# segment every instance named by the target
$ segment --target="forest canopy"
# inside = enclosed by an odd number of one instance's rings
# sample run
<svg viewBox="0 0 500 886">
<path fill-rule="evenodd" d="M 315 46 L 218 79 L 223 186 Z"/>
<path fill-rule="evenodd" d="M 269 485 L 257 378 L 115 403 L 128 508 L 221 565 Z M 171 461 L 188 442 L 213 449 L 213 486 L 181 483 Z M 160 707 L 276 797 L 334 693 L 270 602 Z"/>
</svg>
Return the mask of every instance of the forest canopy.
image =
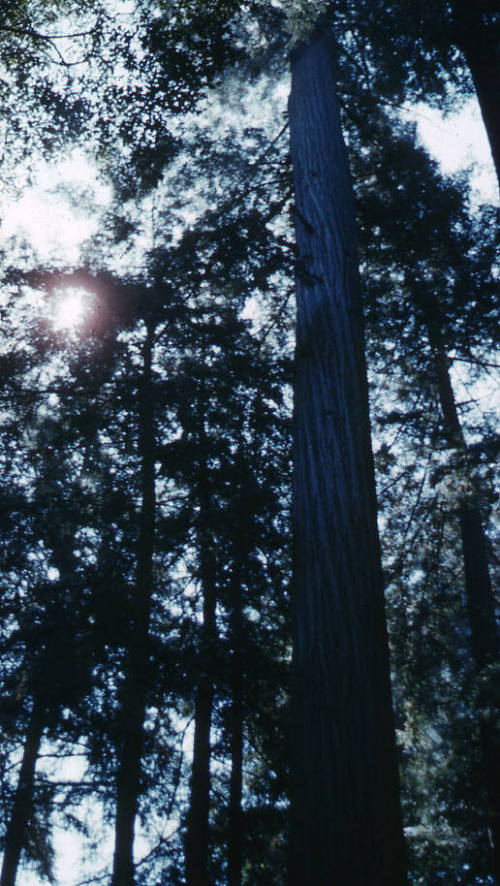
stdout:
<svg viewBox="0 0 500 886">
<path fill-rule="evenodd" d="M 0 886 L 405 886 L 500 884 L 500 723 L 498 490 L 499 346 L 500 12 L 497 0 L 375 3 L 371 0 L 156 0 L 19 0 L 1 4 L 0 68 L 3 204 L 0 250 L 0 499 Z M 473 166 L 446 173 L 419 137 L 418 116 L 440 114 L 441 124 L 473 106 L 488 145 L 492 187 L 476 190 Z"/>
</svg>

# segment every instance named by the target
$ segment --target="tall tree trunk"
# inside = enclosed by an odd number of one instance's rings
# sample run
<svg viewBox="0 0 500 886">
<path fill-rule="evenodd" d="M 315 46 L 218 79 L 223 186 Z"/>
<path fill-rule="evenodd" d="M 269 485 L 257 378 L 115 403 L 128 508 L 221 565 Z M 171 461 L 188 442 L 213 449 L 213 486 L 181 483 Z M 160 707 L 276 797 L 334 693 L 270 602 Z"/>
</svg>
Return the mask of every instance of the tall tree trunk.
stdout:
<svg viewBox="0 0 500 886">
<path fill-rule="evenodd" d="M 468 494 L 460 499 L 458 507 L 465 576 L 465 588 L 471 637 L 472 655 L 479 675 L 487 667 L 499 663 L 499 642 L 495 614 L 495 604 L 489 570 L 486 537 L 471 481 L 471 488 Z M 493 870 L 496 881 L 500 883 L 500 672 L 497 668 L 484 680 L 479 700 L 481 744 L 485 787 L 488 800 L 488 814 Z M 430 341 L 433 347 L 435 367 L 445 434 L 448 446 L 460 452 L 467 462 L 467 447 L 457 410 L 449 372 L 449 365 L 439 331 L 429 321 L 428 328 Z M 486 716 L 481 712 L 482 707 L 489 711 Z"/>
<path fill-rule="evenodd" d="M 137 554 L 135 584 L 133 594 L 130 642 L 121 713 L 121 744 L 119 751 L 117 782 L 117 799 L 115 825 L 115 841 L 112 886 L 134 886 L 135 880 L 133 855 L 134 829 L 140 791 L 142 750 L 147 686 L 149 647 L 149 633 L 152 587 L 152 572 L 154 541 L 155 506 L 154 455 L 154 415 L 152 385 L 152 359 L 154 328 L 153 323 L 148 323 L 143 348 L 143 369 L 139 395 L 139 448 L 141 460 L 141 507 Z"/>
<path fill-rule="evenodd" d="M 473 3 L 468 0 L 454 0 L 452 5 L 455 19 L 456 44 L 463 53 L 473 81 L 490 145 L 498 182 L 500 188 L 500 5 L 499 0 L 477 0 Z"/>
<path fill-rule="evenodd" d="M 400 812 L 397 761 L 390 688 L 388 653 L 368 411 L 368 400 L 352 189 L 340 123 L 334 66 L 334 46 L 325 26 L 292 53 L 292 86 L 289 109 L 296 206 L 295 221 L 299 258 L 297 278 L 297 330 L 294 432 L 294 683 L 292 693 L 292 798 L 290 883 L 294 886 L 399 886 L 406 882 L 404 846 Z"/>
<path fill-rule="evenodd" d="M 22 848 L 26 837 L 26 833 L 33 807 L 33 795 L 36 764 L 39 752 L 44 726 L 43 708 L 35 698 L 26 734 L 20 771 L 12 809 L 6 831 L 4 853 L 0 881 L 0 886 L 14 886 L 16 879 Z"/>
<path fill-rule="evenodd" d="M 198 437 L 200 468 L 198 480 L 199 513 L 198 518 L 198 540 L 200 551 L 200 580 L 203 597 L 203 622 L 201 635 L 198 682 L 195 703 L 195 724 L 188 821 L 185 849 L 186 886 L 209 886 L 210 881 L 208 869 L 209 845 L 210 775 L 211 747 L 210 738 L 214 690 L 213 666 L 216 643 L 216 565 L 211 534 L 212 524 L 206 460 L 207 444 L 204 425 L 204 407 L 200 407 Z"/>
<path fill-rule="evenodd" d="M 186 878 L 187 886 L 209 886 L 210 880 L 208 870 L 209 846 L 209 820 L 211 779 L 210 774 L 211 748 L 210 737 L 214 690 L 213 676 L 211 672 L 211 666 L 213 658 L 213 640 L 215 633 L 215 613 L 216 607 L 215 594 L 207 588 L 207 574 L 205 570 L 205 578 L 200 669 L 204 672 L 199 673 L 195 704 L 195 722 L 188 825 L 186 840 Z"/>
<path fill-rule="evenodd" d="M 228 838 L 228 886 L 241 886 L 243 842 L 242 794 L 243 786 L 243 692 L 244 686 L 243 663 L 243 644 L 244 640 L 243 621 L 243 565 L 248 555 L 248 532 L 237 519 L 235 526 L 237 533 L 234 546 L 234 556 L 230 603 L 231 669 L 231 734 L 230 745 L 231 761 Z M 238 511 L 239 516 L 249 517 L 248 505 L 242 497 Z"/>
</svg>

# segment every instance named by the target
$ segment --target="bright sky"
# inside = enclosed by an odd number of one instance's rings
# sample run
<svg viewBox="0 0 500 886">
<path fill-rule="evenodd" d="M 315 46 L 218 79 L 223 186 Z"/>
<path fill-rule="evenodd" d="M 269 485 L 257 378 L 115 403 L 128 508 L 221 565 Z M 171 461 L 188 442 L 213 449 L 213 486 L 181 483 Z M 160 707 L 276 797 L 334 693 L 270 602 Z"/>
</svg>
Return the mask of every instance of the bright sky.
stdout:
<svg viewBox="0 0 500 886">
<path fill-rule="evenodd" d="M 111 189 L 97 180 L 95 169 L 82 152 L 74 152 L 66 159 L 56 164 L 41 164 L 35 176 L 35 184 L 24 192 L 17 201 L 8 202 L 4 199 L 0 209 L 0 244 L 4 244 L 6 239 L 13 235 L 25 238 L 43 261 L 57 258 L 68 265 L 78 262 L 81 244 L 97 230 L 101 210 L 105 208 L 111 198 Z"/>
<path fill-rule="evenodd" d="M 0 246 L 12 235 L 23 236 L 30 243 L 41 261 L 58 260 L 66 265 L 78 263 L 81 244 L 96 232 L 101 212 L 111 201 L 111 189 L 98 182 L 94 167 L 81 152 L 75 152 L 58 164 L 42 164 L 37 173 L 34 186 L 26 190 L 17 201 L 0 201 Z M 484 127 L 476 102 L 472 99 L 456 114 L 443 118 L 439 111 L 421 103 L 413 107 L 407 115 L 417 122 L 419 136 L 427 149 L 440 163 L 444 173 L 452 173 L 471 166 L 471 182 L 475 199 L 498 202 L 496 181 Z"/>
<path fill-rule="evenodd" d="M 426 148 L 440 163 L 443 173 L 453 174 L 462 169 L 471 167 L 471 184 L 474 198 L 480 201 L 499 203 L 496 177 L 484 126 L 476 100 L 472 98 L 459 112 L 444 118 L 438 110 L 421 103 L 413 106 L 407 116 L 417 123 L 419 137 Z"/>
</svg>

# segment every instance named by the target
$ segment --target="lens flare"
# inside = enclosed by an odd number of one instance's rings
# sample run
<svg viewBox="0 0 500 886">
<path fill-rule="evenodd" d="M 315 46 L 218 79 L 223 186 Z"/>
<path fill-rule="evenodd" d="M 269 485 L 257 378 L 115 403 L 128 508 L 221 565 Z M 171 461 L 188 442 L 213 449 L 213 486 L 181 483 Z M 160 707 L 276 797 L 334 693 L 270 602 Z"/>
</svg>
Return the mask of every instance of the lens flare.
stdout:
<svg viewBox="0 0 500 886">
<path fill-rule="evenodd" d="M 54 310 L 54 327 L 60 331 L 77 331 L 82 324 L 88 311 L 88 295 L 84 290 L 78 289 L 72 289 L 60 294 L 57 299 Z"/>
</svg>

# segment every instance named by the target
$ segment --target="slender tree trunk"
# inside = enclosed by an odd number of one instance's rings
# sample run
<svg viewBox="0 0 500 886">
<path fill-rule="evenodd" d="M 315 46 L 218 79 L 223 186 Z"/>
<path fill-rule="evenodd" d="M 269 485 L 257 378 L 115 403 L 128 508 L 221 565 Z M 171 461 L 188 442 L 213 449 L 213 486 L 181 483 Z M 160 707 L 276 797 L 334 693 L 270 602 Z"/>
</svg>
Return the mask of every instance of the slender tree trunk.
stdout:
<svg viewBox="0 0 500 886">
<path fill-rule="evenodd" d="M 12 809 L 6 831 L 4 854 L 0 880 L 0 886 L 14 886 L 16 879 L 22 848 L 26 837 L 26 833 L 33 807 L 33 795 L 36 764 L 39 752 L 44 726 L 43 708 L 35 699 L 26 734 L 20 771 Z"/>
<path fill-rule="evenodd" d="M 477 0 L 473 3 L 468 0 L 455 0 L 452 4 L 455 18 L 456 44 L 463 53 L 471 74 L 490 145 L 498 182 L 500 187 L 500 9 L 499 0 Z"/>
<path fill-rule="evenodd" d="M 295 220 L 299 259 L 297 278 L 297 330 L 294 435 L 294 682 L 292 694 L 292 771 L 290 884 L 297 886 L 401 886 L 406 880 L 384 605 L 368 412 L 368 401 L 352 190 L 339 118 L 332 42 L 324 26 L 292 54 L 292 86 L 289 109 L 296 206 Z"/>
<path fill-rule="evenodd" d="M 248 537 L 243 526 L 237 521 L 238 538 L 235 543 L 235 550 L 230 604 L 231 666 L 231 738 L 230 742 L 231 762 L 228 841 L 228 886 L 241 886 L 243 841 L 242 794 L 243 786 L 243 679 L 243 644 L 244 640 L 243 621 L 243 593 L 242 589 L 243 563 L 248 553 L 245 549 L 245 541 Z M 248 517 L 243 501 L 240 506 L 240 515 Z"/>
<path fill-rule="evenodd" d="M 204 424 L 204 408 L 200 408 L 198 439 L 201 466 L 198 481 L 199 520 L 198 525 L 198 536 L 200 551 L 200 575 L 203 598 L 203 620 L 199 664 L 200 668 L 195 703 L 195 725 L 188 822 L 185 849 L 186 881 L 188 886 L 209 886 L 210 881 L 208 869 L 209 849 L 209 822 L 211 778 L 210 773 L 211 749 L 210 737 L 214 690 L 213 666 L 216 641 L 216 566 L 213 548 L 213 541 L 210 536 L 212 525 L 207 470 L 205 461 L 207 445 Z"/>
<path fill-rule="evenodd" d="M 197 689 L 195 705 L 195 727 L 191 781 L 190 804 L 186 842 L 186 881 L 189 886 L 208 886 L 210 881 L 208 872 L 210 788 L 211 784 L 210 773 L 210 762 L 211 754 L 210 735 L 213 700 L 213 683 L 209 675 L 204 675 L 200 679 Z"/>
<path fill-rule="evenodd" d="M 152 586 L 152 567 L 154 543 L 155 505 L 154 457 L 154 414 L 152 388 L 152 359 L 154 328 L 152 324 L 148 324 L 143 349 L 143 373 L 139 393 L 139 445 L 141 460 L 141 509 L 138 542 L 135 584 L 133 595 L 130 643 L 121 714 L 121 743 L 118 762 L 114 861 L 113 865 L 112 886 L 134 886 L 135 880 L 133 853 L 135 819 L 137 812 L 141 778 L 141 763 L 147 686 L 149 649 L 149 632 Z"/>
<path fill-rule="evenodd" d="M 459 514 L 464 561 L 466 594 L 471 631 L 471 643 L 474 660 L 480 669 L 498 661 L 499 647 L 495 615 L 495 604 L 489 570 L 486 538 L 478 508 L 472 494 L 461 499 L 459 506 Z M 467 460 L 467 447 L 460 423 L 449 373 L 448 359 L 441 344 L 434 351 L 441 409 L 443 416 L 445 433 L 448 446 L 459 451 Z"/>
<path fill-rule="evenodd" d="M 474 662 L 479 673 L 489 666 L 499 663 L 499 642 L 495 614 L 495 604 L 489 570 L 486 537 L 472 488 L 469 494 L 460 499 L 458 508 L 464 564 L 466 597 L 471 635 L 471 646 Z M 481 744 L 485 787 L 488 800 L 488 814 L 493 870 L 496 881 L 500 883 L 500 672 L 494 669 L 483 684 L 479 699 Z M 467 461 L 467 448 L 457 410 L 449 372 L 449 365 L 439 332 L 429 323 L 429 336 L 434 351 L 435 365 L 444 429 L 448 446 L 461 452 Z M 490 715 L 483 716 L 481 708 L 488 710 Z"/>
<path fill-rule="evenodd" d="M 190 803 L 186 844 L 186 881 L 189 886 L 209 886 L 210 880 L 208 870 L 209 846 L 209 820 L 211 779 L 210 774 L 211 747 L 210 738 L 214 688 L 211 666 L 213 655 L 213 639 L 215 631 L 215 595 L 208 590 L 205 583 L 204 594 L 202 640 L 201 647 L 202 659 L 200 665 L 205 672 L 200 674 L 196 693 L 195 708 L 195 724 L 190 794 Z"/>
</svg>

